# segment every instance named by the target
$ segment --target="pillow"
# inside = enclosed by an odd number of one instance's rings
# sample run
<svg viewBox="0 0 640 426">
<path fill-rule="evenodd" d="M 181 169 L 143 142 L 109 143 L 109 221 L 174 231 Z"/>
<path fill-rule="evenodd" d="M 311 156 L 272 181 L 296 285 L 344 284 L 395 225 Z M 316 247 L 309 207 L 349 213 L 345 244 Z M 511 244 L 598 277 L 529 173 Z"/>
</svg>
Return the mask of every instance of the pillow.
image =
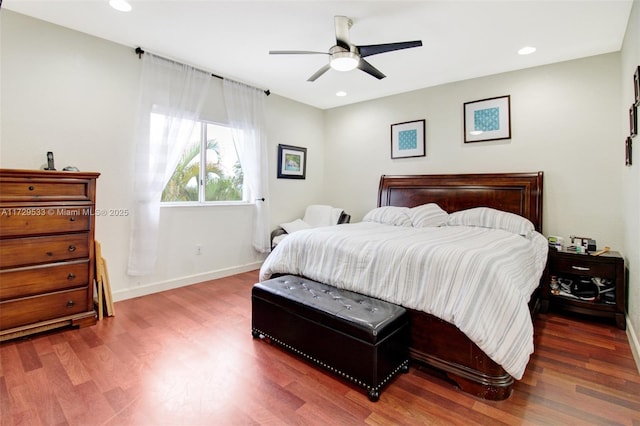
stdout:
<svg viewBox="0 0 640 426">
<path fill-rule="evenodd" d="M 293 221 L 292 222 L 280 224 L 281 227 L 289 234 L 302 230 L 311 228 L 311 226 L 302 220 L 301 219 L 297 219 Z"/>
<path fill-rule="evenodd" d="M 365 222 L 375 222 L 383 224 L 398 226 L 412 226 L 412 222 L 408 214 L 409 208 L 405 207 L 387 206 L 376 208 L 368 212 L 364 217 L 362 221 Z"/>
<path fill-rule="evenodd" d="M 455 212 L 450 214 L 448 224 L 451 225 L 461 225 L 500 229 L 527 237 L 528 238 L 535 230 L 534 225 L 527 219 L 518 215 L 486 207 L 479 207 Z"/>
<path fill-rule="evenodd" d="M 448 213 L 445 211 L 438 205 L 434 203 L 430 203 L 411 208 L 408 213 L 409 216 L 414 227 L 437 227 L 446 225 L 448 222 Z"/>
</svg>

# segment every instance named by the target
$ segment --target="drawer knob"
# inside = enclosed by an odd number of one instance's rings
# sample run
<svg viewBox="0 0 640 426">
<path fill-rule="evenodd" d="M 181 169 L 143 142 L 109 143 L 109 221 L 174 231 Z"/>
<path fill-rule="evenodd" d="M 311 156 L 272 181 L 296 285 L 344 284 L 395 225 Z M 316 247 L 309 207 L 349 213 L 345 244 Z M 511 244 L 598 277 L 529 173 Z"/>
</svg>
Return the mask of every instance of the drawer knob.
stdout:
<svg viewBox="0 0 640 426">
<path fill-rule="evenodd" d="M 74 217 L 70 217 L 70 222 L 75 222 L 76 218 Z"/>
<path fill-rule="evenodd" d="M 74 252 L 76 249 L 77 248 L 73 245 L 69 245 L 68 250 L 70 252 Z"/>
<path fill-rule="evenodd" d="M 74 306 L 75 304 L 76 303 L 72 300 L 69 300 L 66 305 L 67 308 L 70 308 Z"/>
<path fill-rule="evenodd" d="M 76 278 L 74 277 L 76 277 L 74 273 L 69 273 L 67 279 L 70 281 L 74 279 Z"/>
<path fill-rule="evenodd" d="M 30 191 L 32 191 L 36 188 L 33 186 L 29 186 L 28 189 Z"/>
<path fill-rule="evenodd" d="M 591 269 L 588 267 L 572 266 L 572 269 L 580 271 L 588 271 Z"/>
</svg>

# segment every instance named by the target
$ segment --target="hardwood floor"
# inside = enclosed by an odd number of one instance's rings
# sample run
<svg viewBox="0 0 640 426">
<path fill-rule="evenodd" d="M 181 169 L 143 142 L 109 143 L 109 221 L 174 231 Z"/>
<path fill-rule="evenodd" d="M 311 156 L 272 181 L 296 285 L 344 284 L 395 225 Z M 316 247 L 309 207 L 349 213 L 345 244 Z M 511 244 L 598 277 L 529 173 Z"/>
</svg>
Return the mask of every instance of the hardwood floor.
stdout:
<svg viewBox="0 0 640 426">
<path fill-rule="evenodd" d="M 409 373 L 401 375 L 382 391 L 380 400 L 375 404 L 359 389 L 273 346 L 250 337 L 251 311 L 250 288 L 257 279 L 257 271 L 116 303 L 115 315 L 91 327 L 48 334 L 0 344 L 0 425 L 146 425 L 308 424 L 312 425 L 519 424 L 547 425 L 594 424 L 640 425 L 640 376 L 633 361 L 625 333 L 609 323 L 586 322 L 554 314 L 540 315 L 536 322 L 536 349 L 523 379 L 517 383 L 513 394 L 507 401 L 489 402 L 464 394 L 436 373 L 413 365 Z"/>
</svg>

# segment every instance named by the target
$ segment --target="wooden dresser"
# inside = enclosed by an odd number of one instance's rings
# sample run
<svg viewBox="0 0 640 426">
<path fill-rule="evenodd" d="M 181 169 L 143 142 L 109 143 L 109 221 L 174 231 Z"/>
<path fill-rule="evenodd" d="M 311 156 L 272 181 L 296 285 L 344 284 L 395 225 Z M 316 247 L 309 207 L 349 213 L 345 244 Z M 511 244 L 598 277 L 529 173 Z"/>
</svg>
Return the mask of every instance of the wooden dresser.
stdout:
<svg viewBox="0 0 640 426">
<path fill-rule="evenodd" d="M 88 326 L 96 323 L 93 298 L 94 278 L 94 243 L 96 180 L 100 173 L 0 169 L 0 341 L 65 326 Z"/>
</svg>

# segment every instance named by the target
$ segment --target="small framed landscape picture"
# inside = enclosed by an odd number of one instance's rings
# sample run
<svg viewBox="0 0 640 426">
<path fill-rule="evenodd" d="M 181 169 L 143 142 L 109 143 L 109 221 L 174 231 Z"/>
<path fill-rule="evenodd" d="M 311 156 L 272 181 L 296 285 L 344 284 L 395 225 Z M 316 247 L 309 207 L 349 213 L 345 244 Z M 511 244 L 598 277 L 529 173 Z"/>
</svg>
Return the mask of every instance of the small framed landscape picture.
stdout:
<svg viewBox="0 0 640 426">
<path fill-rule="evenodd" d="M 307 148 L 278 144 L 278 165 L 277 178 L 298 179 L 306 179 L 306 158 Z"/>
<path fill-rule="evenodd" d="M 426 156 L 425 149 L 425 119 L 413 121 L 393 124 L 391 126 L 391 159 L 401 158 L 416 157 Z"/>
<path fill-rule="evenodd" d="M 633 137 L 637 135 L 638 129 L 637 107 L 634 105 L 632 105 L 629 110 L 630 132 L 631 137 Z"/>
<path fill-rule="evenodd" d="M 507 139 L 511 139 L 510 114 L 510 95 L 464 103 L 464 143 Z"/>
</svg>

